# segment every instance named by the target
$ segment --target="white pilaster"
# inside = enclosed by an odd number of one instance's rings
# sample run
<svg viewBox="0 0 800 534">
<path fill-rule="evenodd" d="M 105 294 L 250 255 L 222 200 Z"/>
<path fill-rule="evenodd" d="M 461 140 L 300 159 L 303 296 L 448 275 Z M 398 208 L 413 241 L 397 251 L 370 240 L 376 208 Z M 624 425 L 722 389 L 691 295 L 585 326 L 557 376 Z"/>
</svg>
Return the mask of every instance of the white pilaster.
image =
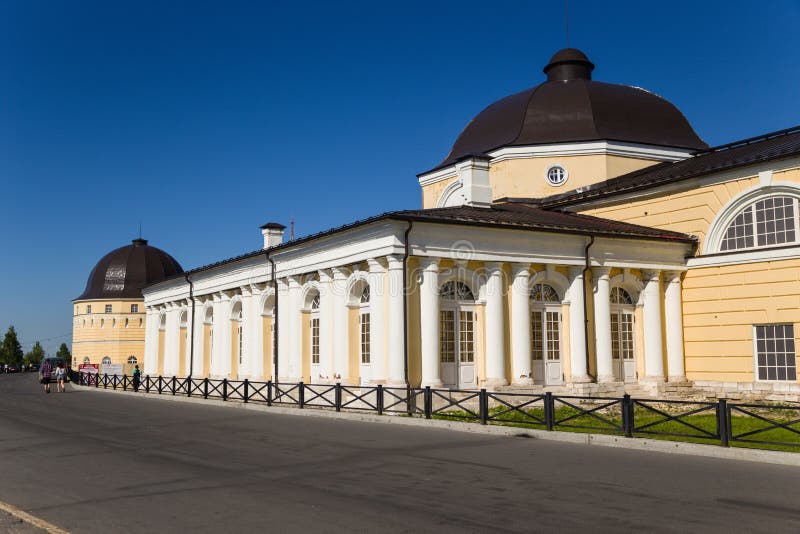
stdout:
<svg viewBox="0 0 800 534">
<path fill-rule="evenodd" d="M 643 271 L 644 291 L 644 307 L 643 311 L 644 319 L 645 379 L 659 381 L 664 379 L 661 319 L 661 304 L 660 271 Z"/>
<path fill-rule="evenodd" d="M 421 386 L 442 387 L 439 361 L 440 323 L 439 313 L 440 303 L 438 275 L 439 275 L 438 258 L 422 258 L 419 263 L 422 270 L 422 280 L 420 286 L 420 315 L 422 374 Z"/>
<path fill-rule="evenodd" d="M 392 386 L 405 386 L 404 319 L 404 303 L 403 262 L 402 258 L 395 256 L 388 256 L 388 290 L 387 294 L 388 304 L 388 384 Z"/>
<path fill-rule="evenodd" d="M 180 338 L 180 328 L 179 319 L 180 309 L 178 305 L 174 303 L 168 303 L 167 306 L 165 331 L 164 356 L 164 367 L 163 371 L 165 376 L 174 376 L 178 373 Z"/>
<path fill-rule="evenodd" d="M 570 348 L 571 370 L 571 383 L 584 383 L 590 381 L 587 371 L 587 347 L 585 333 L 585 300 L 583 267 L 574 266 L 569 268 L 569 274 L 570 284 L 569 291 L 570 305 L 569 309 L 570 325 Z"/>
<path fill-rule="evenodd" d="M 204 308 L 202 299 L 198 298 L 194 298 L 195 304 L 194 341 L 194 352 L 191 363 L 192 367 L 191 373 L 193 377 L 202 377 L 203 371 L 204 345 L 204 340 L 205 318 L 203 312 Z M 187 363 L 187 369 L 189 368 Z"/>
<path fill-rule="evenodd" d="M 681 285 L 681 272 L 667 272 L 665 282 L 665 319 L 666 323 L 668 371 L 669 381 L 676 382 L 681 382 L 685 381 L 682 314 Z"/>
<path fill-rule="evenodd" d="M 349 273 L 344 268 L 332 268 L 333 277 L 332 286 L 333 326 L 333 372 L 331 378 L 336 382 L 348 383 L 349 377 L 349 368 L 347 294 L 347 278 Z"/>
<path fill-rule="evenodd" d="M 531 321 L 530 298 L 530 264 L 514 264 L 512 271 L 511 304 L 511 325 L 512 335 L 511 342 L 512 364 L 512 382 L 516 385 L 528 385 L 533 384 L 531 364 Z"/>
<path fill-rule="evenodd" d="M 278 280 L 277 296 L 278 302 L 277 327 L 278 325 L 278 369 L 274 369 L 273 374 L 273 380 L 281 381 L 286 381 L 289 377 L 290 339 L 292 335 L 291 328 L 291 306 L 289 288 L 289 283 L 287 279 L 283 278 Z"/>
<path fill-rule="evenodd" d="M 332 286 L 333 282 L 330 270 L 319 270 L 320 310 L 319 314 L 320 320 L 319 342 L 320 344 L 320 363 L 319 367 L 321 377 L 312 377 L 312 381 L 317 383 L 329 381 L 332 377 L 333 361 L 333 336 L 334 308 Z"/>
<path fill-rule="evenodd" d="M 385 384 L 387 379 L 386 372 L 386 346 L 385 327 L 386 311 L 385 268 L 378 259 L 368 259 L 369 270 L 368 281 L 370 288 L 370 353 L 371 383 Z"/>
<path fill-rule="evenodd" d="M 603 267 L 593 269 L 594 287 L 594 313 L 595 341 L 597 364 L 597 376 L 598 382 L 611 382 L 615 380 L 612 357 L 611 321 L 610 312 L 610 281 L 609 276 L 610 268 Z"/>
<path fill-rule="evenodd" d="M 504 294 L 502 263 L 491 262 L 486 264 L 486 273 L 488 277 L 486 284 L 486 372 L 485 385 L 490 386 L 499 386 L 509 384 L 506 377 L 505 360 L 506 353 L 505 340 L 505 328 L 503 292 Z"/>
<path fill-rule="evenodd" d="M 239 380 L 253 376 L 253 368 L 255 352 L 256 347 L 253 341 L 253 336 L 256 329 L 256 317 L 252 306 L 254 298 L 250 285 L 240 286 L 242 313 L 242 328 L 243 332 L 242 341 L 242 362 L 239 366 L 238 373 Z"/>
<path fill-rule="evenodd" d="M 145 351 L 142 369 L 144 375 L 154 375 L 157 373 L 158 345 L 158 315 L 157 310 L 147 306 L 145 318 Z"/>
</svg>

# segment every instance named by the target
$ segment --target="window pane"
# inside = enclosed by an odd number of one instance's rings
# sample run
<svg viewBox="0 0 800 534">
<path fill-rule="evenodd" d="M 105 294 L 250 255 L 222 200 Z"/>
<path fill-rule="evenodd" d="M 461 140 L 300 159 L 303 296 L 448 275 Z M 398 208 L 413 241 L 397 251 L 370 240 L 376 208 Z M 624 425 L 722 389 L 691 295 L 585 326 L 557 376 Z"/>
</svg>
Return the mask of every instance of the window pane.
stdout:
<svg viewBox="0 0 800 534">
<path fill-rule="evenodd" d="M 793 325 L 780 324 L 782 325 L 760 325 L 755 327 L 757 374 L 759 380 L 796 380 L 796 375 L 794 345 L 795 347 Z"/>
</svg>

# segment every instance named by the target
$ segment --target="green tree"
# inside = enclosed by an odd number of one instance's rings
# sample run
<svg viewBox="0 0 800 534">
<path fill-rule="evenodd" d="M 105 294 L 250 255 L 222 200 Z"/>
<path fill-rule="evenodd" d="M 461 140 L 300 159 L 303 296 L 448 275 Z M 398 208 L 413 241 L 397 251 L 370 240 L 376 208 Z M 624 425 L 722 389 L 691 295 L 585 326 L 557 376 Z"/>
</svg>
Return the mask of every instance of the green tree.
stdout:
<svg viewBox="0 0 800 534">
<path fill-rule="evenodd" d="M 43 359 L 45 355 L 45 352 L 39 341 L 36 341 L 29 353 L 25 354 L 25 365 L 35 364 L 39 364 Z"/>
<path fill-rule="evenodd" d="M 56 354 L 56 357 L 60 357 L 64 359 L 67 364 L 71 364 L 71 354 L 69 349 L 66 343 L 62 343 L 59 348 Z"/>
<path fill-rule="evenodd" d="M 13 365 L 21 365 L 23 361 L 24 353 L 17 337 L 17 334 L 12 324 L 9 328 L 4 337 L 2 344 L 2 358 L 4 362 Z"/>
</svg>

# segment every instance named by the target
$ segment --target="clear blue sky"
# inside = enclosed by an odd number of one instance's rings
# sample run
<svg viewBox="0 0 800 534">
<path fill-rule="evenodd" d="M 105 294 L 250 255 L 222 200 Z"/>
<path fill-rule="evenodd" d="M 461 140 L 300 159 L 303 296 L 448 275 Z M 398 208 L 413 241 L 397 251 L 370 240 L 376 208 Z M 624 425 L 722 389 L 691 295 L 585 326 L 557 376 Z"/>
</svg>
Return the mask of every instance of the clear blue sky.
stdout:
<svg viewBox="0 0 800 534">
<path fill-rule="evenodd" d="M 261 247 L 260 223 L 295 219 L 298 236 L 385 211 L 419 207 L 420 195 L 415 175 L 439 163 L 467 121 L 492 101 L 542 82 L 541 69 L 554 52 L 565 46 L 563 0 L 528 2 L 280 2 L 99 2 L 17 0 L 0 4 L 0 331 L 14 323 L 26 350 L 39 338 L 50 352 L 71 337 L 71 300 L 81 293 L 91 268 L 103 254 L 134 239 L 140 219 L 145 239 L 171 253 L 188 269 Z M 595 79 L 644 87 L 676 103 L 707 143 L 719 144 L 800 124 L 800 0 L 740 1 L 602 2 L 571 0 L 570 44 L 585 51 L 596 65 Z"/>
</svg>

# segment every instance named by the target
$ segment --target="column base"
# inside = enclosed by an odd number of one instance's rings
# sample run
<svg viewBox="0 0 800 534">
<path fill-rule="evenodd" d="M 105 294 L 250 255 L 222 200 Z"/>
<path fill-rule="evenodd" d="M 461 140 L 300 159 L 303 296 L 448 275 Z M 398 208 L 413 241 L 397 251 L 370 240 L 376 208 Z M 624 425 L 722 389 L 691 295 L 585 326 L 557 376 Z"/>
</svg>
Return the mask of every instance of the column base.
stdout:
<svg viewBox="0 0 800 534">
<path fill-rule="evenodd" d="M 592 378 L 587 375 L 583 375 L 579 376 L 572 377 L 566 382 L 571 383 L 581 383 L 579 384 L 587 383 L 591 383 L 593 382 Z"/>
<path fill-rule="evenodd" d="M 673 383 L 687 383 L 689 382 L 684 375 L 679 375 L 681 376 L 669 376 L 668 381 L 668 382 Z"/>
<path fill-rule="evenodd" d="M 440 380 L 436 379 L 438 380 L 428 380 L 422 381 L 421 386 L 419 386 L 423 388 L 426 387 L 436 388 L 440 388 L 444 386 L 444 383 Z"/>
<path fill-rule="evenodd" d="M 613 375 L 600 375 L 602 376 L 598 376 L 597 381 L 599 383 L 609 383 L 618 382 L 617 378 Z"/>
<path fill-rule="evenodd" d="M 520 378 L 513 380 L 511 385 L 514 386 L 530 386 L 534 384 L 534 382 L 533 378 L 529 377 L 520 377 Z"/>
<path fill-rule="evenodd" d="M 398 381 L 394 380 L 390 380 L 386 383 L 386 387 L 391 388 L 404 388 L 408 387 L 406 382 L 402 380 Z"/>
<path fill-rule="evenodd" d="M 504 386 L 508 385 L 508 381 L 503 378 L 486 378 L 483 382 L 483 387 L 493 387 Z"/>
</svg>

